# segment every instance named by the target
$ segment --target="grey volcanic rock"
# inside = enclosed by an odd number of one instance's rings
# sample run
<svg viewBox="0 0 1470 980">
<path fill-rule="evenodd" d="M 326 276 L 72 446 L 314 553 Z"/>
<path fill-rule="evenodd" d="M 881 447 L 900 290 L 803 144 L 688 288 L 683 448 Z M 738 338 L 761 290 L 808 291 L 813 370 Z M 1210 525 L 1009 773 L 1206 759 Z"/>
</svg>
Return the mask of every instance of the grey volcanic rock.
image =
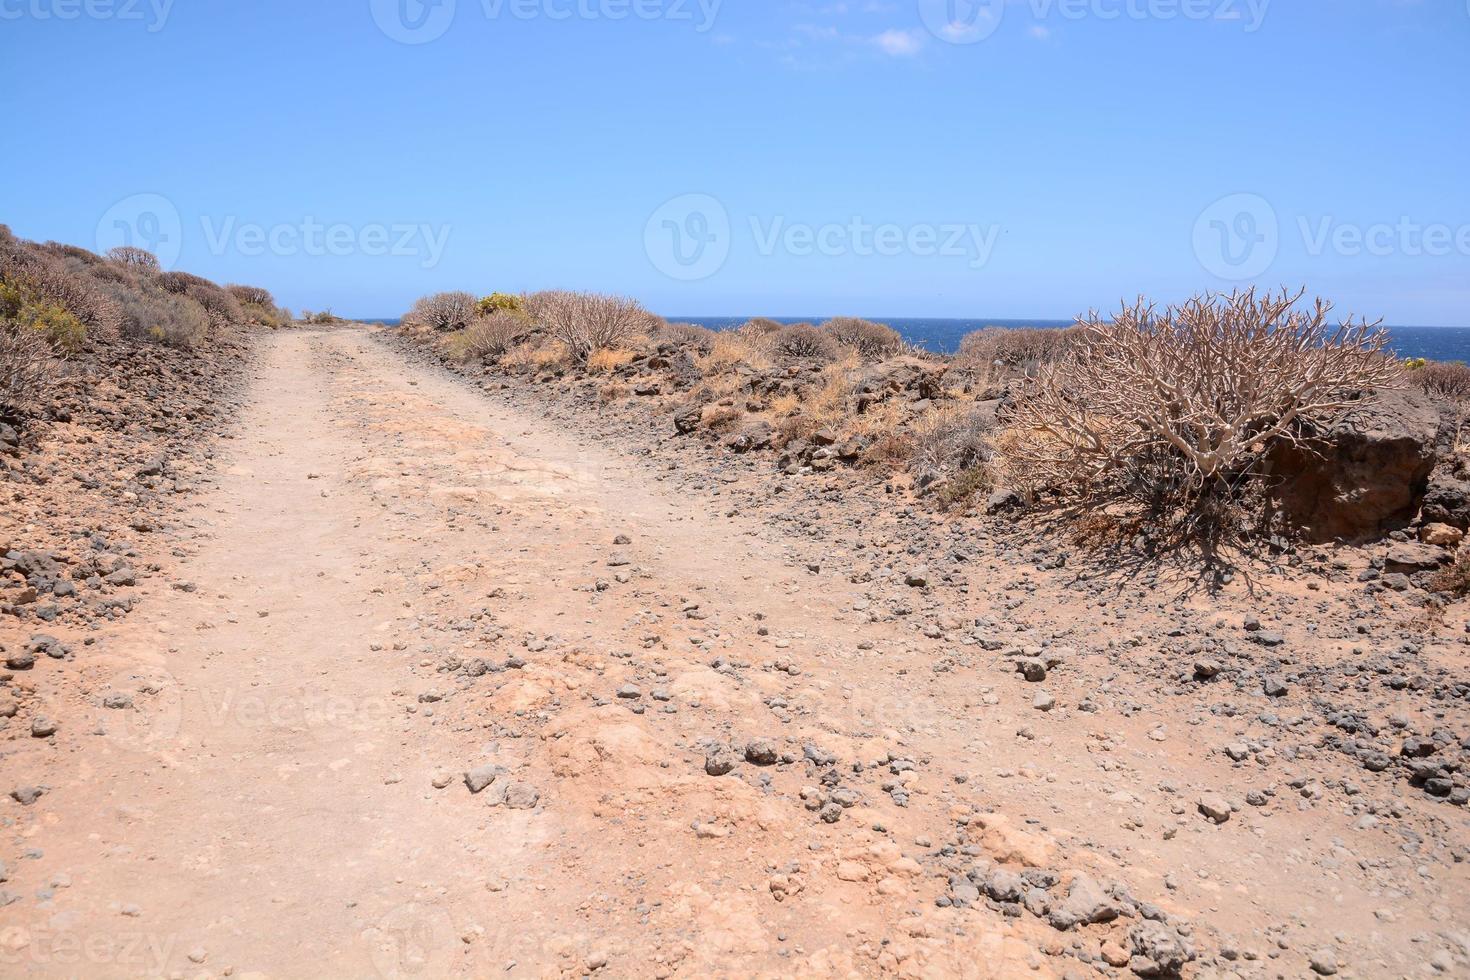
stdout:
<svg viewBox="0 0 1470 980">
<path fill-rule="evenodd" d="M 1273 503 L 1283 516 L 1313 541 L 1358 540 L 1378 535 L 1413 518 L 1423 500 L 1442 445 L 1447 442 L 1448 428 L 1438 404 L 1424 393 L 1408 390 L 1383 390 L 1321 433 L 1320 440 L 1308 448 L 1283 446 L 1270 457 L 1270 473 L 1281 481 L 1273 490 Z"/>
</svg>

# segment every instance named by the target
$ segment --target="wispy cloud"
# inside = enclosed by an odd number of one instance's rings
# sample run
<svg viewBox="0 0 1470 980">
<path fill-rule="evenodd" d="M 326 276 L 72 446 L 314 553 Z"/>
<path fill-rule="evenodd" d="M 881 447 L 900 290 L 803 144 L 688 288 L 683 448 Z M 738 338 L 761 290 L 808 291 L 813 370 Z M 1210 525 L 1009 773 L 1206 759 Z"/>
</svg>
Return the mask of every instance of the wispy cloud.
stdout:
<svg viewBox="0 0 1470 980">
<path fill-rule="evenodd" d="M 922 49 L 923 44 L 921 36 L 917 32 L 895 29 L 890 29 L 871 39 L 876 46 L 886 54 L 895 57 L 911 57 L 918 54 Z"/>
</svg>

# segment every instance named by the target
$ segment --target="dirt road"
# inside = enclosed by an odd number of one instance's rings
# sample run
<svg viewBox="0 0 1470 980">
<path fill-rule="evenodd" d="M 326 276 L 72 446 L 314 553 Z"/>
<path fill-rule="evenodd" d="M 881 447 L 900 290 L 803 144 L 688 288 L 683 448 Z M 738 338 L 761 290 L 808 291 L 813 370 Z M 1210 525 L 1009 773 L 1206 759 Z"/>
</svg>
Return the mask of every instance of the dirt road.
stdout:
<svg viewBox="0 0 1470 980">
<path fill-rule="evenodd" d="M 1294 972 L 1265 958 L 1385 928 L 1371 881 L 1336 879 L 1328 892 L 1319 860 L 1352 825 L 1348 812 L 1219 826 L 1200 817 L 1184 788 L 1203 765 L 1204 744 L 1231 736 L 1231 720 L 1195 717 L 1192 737 L 1146 739 L 1170 718 L 1062 722 L 1074 693 L 1052 682 L 1062 707 L 1046 712 L 1016 672 L 937 668 L 933 643 L 871 606 L 841 569 L 819 567 L 758 515 L 673 491 L 649 461 L 599 444 L 594 425 L 580 432 L 485 398 L 444 375 L 409 364 L 358 331 L 284 332 L 271 338 L 215 486 L 189 516 L 195 532 L 163 556 L 135 616 L 90 635 L 70 702 L 60 676 L 36 680 L 64 727 L 8 760 L 12 778 L 45 788 L 6 828 L 21 858 L 8 864 L 9 888 L 28 897 L 0 911 L 5 975 L 530 976 L 603 972 L 610 976 L 799 975 L 1048 976 L 1127 963 L 1143 903 L 1166 913 L 1203 951 L 1215 942 L 1212 916 L 1240 935 L 1240 971 Z M 1095 878 L 1110 884 L 1098 925 L 1059 932 L 1040 918 L 1003 916 L 964 891 L 966 868 L 992 861 L 1052 878 L 1054 908 Z M 1441 928 L 1444 906 L 1434 898 L 1397 912 L 1394 936 Z M 1291 931 L 1292 944 L 1274 950 L 1264 936 Z M 1396 858 L 1393 840 L 1370 852 Z M 1384 967 L 1401 953 L 1381 943 Z"/>
</svg>

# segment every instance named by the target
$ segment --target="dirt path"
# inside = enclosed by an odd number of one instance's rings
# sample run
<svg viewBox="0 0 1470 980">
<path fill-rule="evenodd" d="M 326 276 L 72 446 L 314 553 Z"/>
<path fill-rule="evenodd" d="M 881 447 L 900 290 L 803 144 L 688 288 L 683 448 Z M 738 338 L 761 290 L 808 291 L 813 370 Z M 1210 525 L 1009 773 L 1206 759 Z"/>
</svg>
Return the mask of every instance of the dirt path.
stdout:
<svg viewBox="0 0 1470 980">
<path fill-rule="evenodd" d="M 1375 935 L 1375 909 L 1400 895 L 1301 871 L 1321 857 L 1382 859 L 1382 886 L 1405 889 L 1392 839 L 1351 854 L 1336 845 L 1352 813 L 1212 825 L 1184 795 L 1191 775 L 1229 780 L 1230 762 L 1201 758 L 1235 731 L 1230 719 L 1091 720 L 1066 708 L 1089 693 L 1050 683 L 1063 706 L 1043 713 L 1009 662 L 981 668 L 892 616 L 879 616 L 841 568 L 815 564 L 753 514 L 669 492 L 651 464 L 599 447 L 595 437 L 490 401 L 436 372 L 408 364 L 358 332 L 286 332 L 272 338 L 217 486 L 200 503 L 187 560 L 163 565 L 136 615 L 91 636 L 69 707 L 59 678 L 36 681 L 65 727 L 6 760 L 14 776 L 47 788 L 8 828 L 24 854 L 8 866 L 11 888 L 34 898 L 0 910 L 6 975 L 535 976 L 604 971 L 612 976 L 1087 975 L 1123 950 L 1144 914 L 1184 923 L 1213 913 L 1244 936 L 1240 972 L 1288 972 L 1263 936 Z M 1056 932 L 1040 918 L 1003 916 L 965 894 L 997 862 L 1051 879 L 1055 907 L 1082 875 L 1105 881 L 1122 917 L 1086 931 Z M 1449 915 L 1435 900 L 1399 912 L 1403 938 Z M 1172 742 L 1144 737 L 1167 722 L 1196 731 Z M 1007 615 L 999 601 L 971 613 Z"/>
</svg>

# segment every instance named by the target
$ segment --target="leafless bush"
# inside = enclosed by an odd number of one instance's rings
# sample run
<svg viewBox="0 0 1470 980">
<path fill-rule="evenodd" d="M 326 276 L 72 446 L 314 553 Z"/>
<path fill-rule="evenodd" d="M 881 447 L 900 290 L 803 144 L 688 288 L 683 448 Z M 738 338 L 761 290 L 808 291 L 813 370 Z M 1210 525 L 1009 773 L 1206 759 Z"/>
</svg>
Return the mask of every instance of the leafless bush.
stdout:
<svg viewBox="0 0 1470 980">
<path fill-rule="evenodd" d="M 829 360 L 836 357 L 837 349 L 836 342 L 828 335 L 809 323 L 798 323 L 781 328 L 774 336 L 773 349 L 776 353 L 787 357 Z"/>
<path fill-rule="evenodd" d="M 450 354 L 460 361 L 472 361 L 501 357 L 523 336 L 528 332 L 528 325 L 525 319 L 517 314 L 506 312 L 498 312 L 476 320 L 461 333 L 450 339 Z"/>
<path fill-rule="evenodd" d="M 992 455 L 990 439 L 994 429 L 993 416 L 981 412 L 972 405 L 946 405 L 934 409 L 920 416 L 911 429 L 909 467 L 916 476 L 937 476 L 961 472 L 988 461 Z"/>
<path fill-rule="evenodd" d="M 49 343 L 40 332 L 29 329 L 18 329 L 0 322 L 0 406 L 8 411 L 23 414 L 38 410 L 41 399 L 56 383 L 56 363 Z"/>
<path fill-rule="evenodd" d="M 477 307 L 478 300 L 473 294 L 461 291 L 436 293 L 419 299 L 404 319 L 408 323 L 446 332 L 466 329 L 478 316 Z"/>
<path fill-rule="evenodd" d="M 1328 423 L 1370 390 L 1394 383 L 1399 369 L 1384 353 L 1388 338 L 1375 322 L 1328 326 L 1330 304 L 1318 299 L 1310 312 L 1296 308 L 1303 293 L 1256 296 L 1254 290 L 1225 296 L 1206 294 L 1160 312 L 1142 299 L 1109 321 L 1090 316 L 1061 361 L 1042 365 L 1015 405 L 1012 429 L 1000 443 L 1008 471 L 1033 485 L 1085 496 L 1110 491 L 1137 493 L 1159 508 L 1228 498 L 1277 442 L 1299 440 L 1311 426 Z"/>
<path fill-rule="evenodd" d="M 905 346 L 902 336 L 895 330 L 887 325 L 852 317 L 838 317 L 825 322 L 821 328 L 839 344 L 854 349 L 864 358 L 879 359 L 900 353 Z"/>
<path fill-rule="evenodd" d="M 672 342 L 679 345 L 692 347 L 703 353 L 709 353 L 712 349 L 718 333 L 705 327 L 687 323 L 669 323 L 661 326 L 657 332 L 657 338 L 662 341 Z"/>
<path fill-rule="evenodd" d="M 108 251 L 105 255 L 106 259 L 118 265 L 137 271 L 145 273 L 158 273 L 162 267 L 154 254 L 144 249 L 133 246 L 118 246 Z"/>
<path fill-rule="evenodd" d="M 120 283 L 104 283 L 119 311 L 121 331 L 129 337 L 151 339 L 179 347 L 192 347 L 206 338 L 210 327 L 210 318 L 204 307 L 188 297 L 171 293 L 155 286 L 136 287 L 132 288 Z"/>
<path fill-rule="evenodd" d="M 784 325 L 777 321 L 768 318 L 758 317 L 750 320 L 738 328 L 738 332 L 748 336 L 759 337 L 772 335 L 780 332 Z"/>
<path fill-rule="evenodd" d="M 1077 335 L 1077 329 L 987 327 L 964 336 L 955 359 L 955 366 L 989 380 L 1011 376 L 1032 374 L 1043 364 L 1053 362 L 1061 358 Z"/>
<path fill-rule="evenodd" d="M 1433 362 L 1407 372 L 1407 378 L 1411 384 L 1425 391 L 1459 402 L 1470 402 L 1470 367 L 1462 363 Z"/>
<path fill-rule="evenodd" d="M 526 299 L 527 309 L 531 316 L 563 344 L 577 363 L 585 363 L 593 352 L 622 345 L 653 325 L 655 319 L 637 301 L 623 297 L 565 291 L 549 291 L 533 294 Z"/>
<path fill-rule="evenodd" d="M 259 287 L 236 284 L 230 284 L 223 287 L 234 296 L 240 303 L 271 308 L 276 305 L 273 295 L 268 290 Z"/>
</svg>

